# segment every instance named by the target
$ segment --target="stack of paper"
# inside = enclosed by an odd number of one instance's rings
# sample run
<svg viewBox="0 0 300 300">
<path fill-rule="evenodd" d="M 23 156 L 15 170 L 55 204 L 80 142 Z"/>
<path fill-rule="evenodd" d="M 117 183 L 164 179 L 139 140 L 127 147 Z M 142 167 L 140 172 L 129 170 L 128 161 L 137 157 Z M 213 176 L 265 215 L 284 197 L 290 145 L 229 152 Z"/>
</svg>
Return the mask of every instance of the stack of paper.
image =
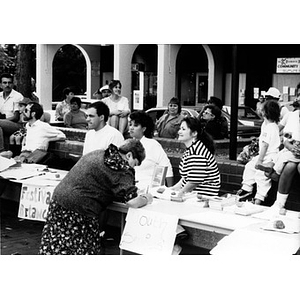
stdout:
<svg viewBox="0 0 300 300">
<path fill-rule="evenodd" d="M 243 215 L 247 216 L 262 212 L 264 209 L 264 207 L 259 205 L 256 205 L 250 202 L 243 202 L 241 207 L 236 206 L 234 212 L 237 214 Z"/>
<path fill-rule="evenodd" d="M 228 236 L 224 237 L 217 245 L 217 246 L 210 251 L 210 254 L 219 255 L 251 255 L 249 256 L 258 255 L 268 255 L 266 256 L 275 255 L 291 255 L 297 252 L 300 246 L 299 236 L 295 235 L 271 234 L 266 231 L 262 230 L 251 230 L 246 228 L 242 228 L 236 230 Z"/>
<path fill-rule="evenodd" d="M 235 195 L 231 195 L 227 197 L 211 197 L 209 200 L 209 207 L 213 209 L 222 210 L 223 210 L 224 207 L 228 206 L 235 205 L 237 199 Z"/>
<path fill-rule="evenodd" d="M 13 159 L 12 158 L 10 159 L 0 156 L 0 172 L 1 172 L 7 169 L 12 166 L 17 164 L 17 162 Z M 1 177 L 1 173 L 0 175 Z"/>
</svg>

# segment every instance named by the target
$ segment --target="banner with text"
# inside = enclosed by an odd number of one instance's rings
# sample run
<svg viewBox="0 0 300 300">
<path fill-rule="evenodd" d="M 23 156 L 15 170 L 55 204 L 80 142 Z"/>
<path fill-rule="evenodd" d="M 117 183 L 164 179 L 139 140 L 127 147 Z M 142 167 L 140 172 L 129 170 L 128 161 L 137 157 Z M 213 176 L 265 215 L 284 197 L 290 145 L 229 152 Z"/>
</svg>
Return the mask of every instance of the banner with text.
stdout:
<svg viewBox="0 0 300 300">
<path fill-rule="evenodd" d="M 48 210 L 48 207 L 52 198 L 53 190 L 54 192 L 55 187 L 51 186 L 42 186 L 23 184 L 22 186 L 20 198 L 18 217 L 21 218 L 39 221 L 43 221 L 45 222 Z"/>
<path fill-rule="evenodd" d="M 147 210 L 141 208 L 137 209 L 129 208 L 126 219 L 126 224 L 121 238 L 120 247 L 121 249 L 140 254 L 171 254 L 173 249 L 176 235 L 176 230 L 178 222 L 178 216 L 166 214 Z"/>
<path fill-rule="evenodd" d="M 277 66 L 276 73 L 300 73 L 300 58 L 277 58 Z"/>
</svg>

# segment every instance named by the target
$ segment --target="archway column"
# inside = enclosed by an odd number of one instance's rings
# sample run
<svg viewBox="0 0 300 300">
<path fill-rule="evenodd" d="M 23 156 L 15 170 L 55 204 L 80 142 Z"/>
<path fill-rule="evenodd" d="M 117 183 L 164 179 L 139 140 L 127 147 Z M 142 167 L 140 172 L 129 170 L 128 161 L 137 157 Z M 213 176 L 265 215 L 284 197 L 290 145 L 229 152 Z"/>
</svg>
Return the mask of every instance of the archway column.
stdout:
<svg viewBox="0 0 300 300">
<path fill-rule="evenodd" d="M 124 44 L 115 44 L 114 47 L 114 68 L 113 79 L 120 80 L 122 84 L 122 95 L 128 98 L 130 106 L 132 109 L 131 105 L 132 101 L 131 102 L 132 95 L 131 94 L 132 78 L 131 69 L 131 65 L 133 54 L 135 50 L 138 45 L 134 44 L 130 45 Z"/>
<path fill-rule="evenodd" d="M 176 45 L 158 45 L 158 66 L 157 71 L 158 69 L 157 80 L 158 80 L 157 85 L 157 107 L 166 106 L 169 100 L 176 95 L 176 59 L 180 46 Z"/>
<path fill-rule="evenodd" d="M 42 104 L 44 109 L 48 110 L 52 109 L 52 83 L 53 79 L 52 63 L 54 56 L 57 50 L 60 46 L 59 45 L 37 44 L 36 55 L 36 91 L 40 101 L 40 104 Z"/>
</svg>

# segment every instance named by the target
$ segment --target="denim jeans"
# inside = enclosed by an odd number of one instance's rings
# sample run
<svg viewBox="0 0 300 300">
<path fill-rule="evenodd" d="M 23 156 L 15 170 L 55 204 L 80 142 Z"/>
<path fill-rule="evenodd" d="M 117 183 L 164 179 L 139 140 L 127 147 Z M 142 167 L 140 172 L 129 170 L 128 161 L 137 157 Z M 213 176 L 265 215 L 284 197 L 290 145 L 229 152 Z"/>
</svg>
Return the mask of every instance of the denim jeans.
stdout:
<svg viewBox="0 0 300 300">
<path fill-rule="evenodd" d="M 0 151 L 4 151 L 5 145 L 5 138 L 8 144 L 8 142 L 9 136 L 21 128 L 21 125 L 19 123 L 13 122 L 9 120 L 4 119 L 0 119 Z"/>
</svg>

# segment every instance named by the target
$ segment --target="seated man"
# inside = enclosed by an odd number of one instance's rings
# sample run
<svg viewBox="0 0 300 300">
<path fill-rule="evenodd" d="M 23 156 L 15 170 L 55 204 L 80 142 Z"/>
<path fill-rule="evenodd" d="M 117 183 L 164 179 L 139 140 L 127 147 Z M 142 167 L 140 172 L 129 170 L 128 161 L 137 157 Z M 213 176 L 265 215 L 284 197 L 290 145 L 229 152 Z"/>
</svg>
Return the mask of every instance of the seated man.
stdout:
<svg viewBox="0 0 300 300">
<path fill-rule="evenodd" d="M 20 155 L 15 157 L 14 159 L 23 162 L 27 159 L 32 152 L 37 149 L 46 150 L 48 149 L 49 143 L 51 141 L 61 140 L 66 138 L 65 134 L 61 131 L 53 127 L 49 124 L 41 121 L 40 119 L 43 114 L 43 109 L 41 105 L 37 103 L 29 103 L 23 113 L 24 115 L 24 120 L 27 121 L 26 128 L 26 136 L 25 141 L 22 146 L 21 153 Z"/>
<path fill-rule="evenodd" d="M 19 118 L 19 107 L 18 103 L 23 99 L 23 95 L 13 89 L 13 75 L 5 73 L 0 76 L 2 92 L 0 92 L 0 128 L 2 129 L 0 132 L 0 152 L 4 152 L 5 148 L 4 142 L 5 142 L 4 138 L 7 138 L 16 131 L 20 129 L 20 124 L 18 124 Z M 8 145 L 8 140 L 7 141 L 7 147 Z"/>
</svg>

